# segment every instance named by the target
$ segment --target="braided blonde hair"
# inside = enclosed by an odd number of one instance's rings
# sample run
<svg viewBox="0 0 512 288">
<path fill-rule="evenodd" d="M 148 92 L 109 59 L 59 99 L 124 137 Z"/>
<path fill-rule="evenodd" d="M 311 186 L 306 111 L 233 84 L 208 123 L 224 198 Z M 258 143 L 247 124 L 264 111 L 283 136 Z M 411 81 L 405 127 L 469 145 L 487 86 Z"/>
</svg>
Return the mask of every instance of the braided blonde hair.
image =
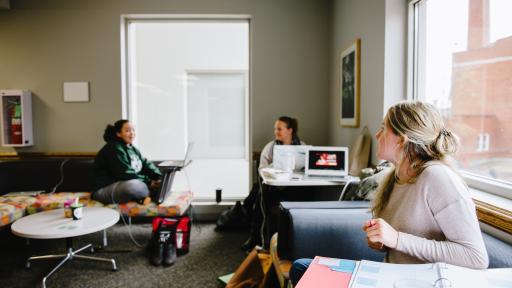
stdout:
<svg viewBox="0 0 512 288">
<path fill-rule="evenodd" d="M 456 152 L 459 143 L 457 137 L 445 127 L 444 122 L 440 113 L 433 105 L 419 101 L 404 101 L 396 104 L 389 109 L 384 119 L 385 124 L 395 135 L 403 137 L 405 140 L 403 147 L 396 159 L 396 167 L 391 168 L 380 184 L 377 191 L 372 207 L 372 211 L 375 216 L 378 216 L 386 206 L 388 202 L 395 183 L 399 181 L 399 168 L 406 159 L 409 164 L 406 173 L 411 176 L 407 183 L 414 183 L 418 177 L 429 164 L 429 162 L 434 160 L 441 161 L 447 164 L 447 156 Z"/>
</svg>

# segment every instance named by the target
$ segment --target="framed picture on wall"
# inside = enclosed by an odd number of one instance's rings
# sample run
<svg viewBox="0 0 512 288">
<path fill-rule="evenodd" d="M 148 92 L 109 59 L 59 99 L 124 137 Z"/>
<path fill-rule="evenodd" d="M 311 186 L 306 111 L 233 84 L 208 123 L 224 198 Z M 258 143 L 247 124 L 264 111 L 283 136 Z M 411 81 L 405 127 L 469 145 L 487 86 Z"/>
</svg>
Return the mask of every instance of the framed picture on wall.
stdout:
<svg viewBox="0 0 512 288">
<path fill-rule="evenodd" d="M 341 52 L 339 69 L 340 89 L 339 93 L 340 101 L 340 125 L 343 127 L 359 127 L 360 107 L 360 39 L 356 39 L 351 45 Z"/>
</svg>

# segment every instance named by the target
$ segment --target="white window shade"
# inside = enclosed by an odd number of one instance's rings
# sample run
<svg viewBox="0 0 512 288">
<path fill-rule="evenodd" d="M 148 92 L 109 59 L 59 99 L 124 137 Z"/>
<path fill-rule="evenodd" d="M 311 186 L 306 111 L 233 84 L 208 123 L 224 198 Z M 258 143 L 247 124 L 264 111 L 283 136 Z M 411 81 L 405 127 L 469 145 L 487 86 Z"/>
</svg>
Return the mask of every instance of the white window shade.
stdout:
<svg viewBox="0 0 512 288">
<path fill-rule="evenodd" d="M 247 92 L 245 72 L 234 73 L 224 72 L 206 72 L 204 73 L 187 73 L 187 79 L 188 133 L 190 141 L 194 142 L 194 149 L 191 154 L 193 158 L 210 159 L 246 159 L 246 129 L 245 125 L 246 113 L 246 96 Z"/>
</svg>

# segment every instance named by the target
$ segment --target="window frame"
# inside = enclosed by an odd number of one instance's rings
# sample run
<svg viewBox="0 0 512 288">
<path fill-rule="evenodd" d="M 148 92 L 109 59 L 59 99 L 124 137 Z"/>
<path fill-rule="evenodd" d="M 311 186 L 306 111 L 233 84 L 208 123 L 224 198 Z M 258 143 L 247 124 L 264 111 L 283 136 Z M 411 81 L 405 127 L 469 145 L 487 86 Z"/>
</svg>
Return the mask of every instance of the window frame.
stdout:
<svg viewBox="0 0 512 288">
<path fill-rule="evenodd" d="M 421 41 L 425 41 L 425 37 L 421 35 L 419 22 L 426 20 L 426 14 L 416 7 L 421 3 L 425 3 L 429 0 L 410 0 L 408 4 L 408 48 L 407 81 L 407 100 L 419 100 L 423 99 L 421 94 L 421 87 L 424 83 L 419 72 L 422 67 L 418 55 L 423 52 L 419 49 Z M 512 184 L 502 181 L 482 176 L 462 170 L 459 170 L 459 172 L 468 185 L 469 187 L 512 200 Z"/>
</svg>

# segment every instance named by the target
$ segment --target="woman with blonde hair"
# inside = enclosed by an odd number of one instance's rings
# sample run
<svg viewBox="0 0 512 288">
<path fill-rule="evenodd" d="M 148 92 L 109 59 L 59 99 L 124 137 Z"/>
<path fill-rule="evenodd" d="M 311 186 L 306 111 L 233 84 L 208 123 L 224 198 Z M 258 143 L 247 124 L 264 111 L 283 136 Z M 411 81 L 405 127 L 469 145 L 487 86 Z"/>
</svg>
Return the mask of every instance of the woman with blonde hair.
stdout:
<svg viewBox="0 0 512 288">
<path fill-rule="evenodd" d="M 449 155 L 456 152 L 458 145 L 458 139 L 445 125 L 440 113 L 433 105 L 418 101 L 399 102 L 389 109 L 376 136 L 378 143 L 377 156 L 381 159 L 390 161 L 394 165 L 379 185 L 371 207 L 374 218 L 364 223 L 363 229 L 366 233 L 368 244 L 371 248 L 386 251 L 385 261 L 391 263 L 427 263 L 442 262 L 481 270 L 488 266 L 488 257 L 479 226 L 474 204 L 465 183 L 449 164 Z M 296 260 L 289 277 L 296 283 L 308 264 L 304 259 Z"/>
</svg>

